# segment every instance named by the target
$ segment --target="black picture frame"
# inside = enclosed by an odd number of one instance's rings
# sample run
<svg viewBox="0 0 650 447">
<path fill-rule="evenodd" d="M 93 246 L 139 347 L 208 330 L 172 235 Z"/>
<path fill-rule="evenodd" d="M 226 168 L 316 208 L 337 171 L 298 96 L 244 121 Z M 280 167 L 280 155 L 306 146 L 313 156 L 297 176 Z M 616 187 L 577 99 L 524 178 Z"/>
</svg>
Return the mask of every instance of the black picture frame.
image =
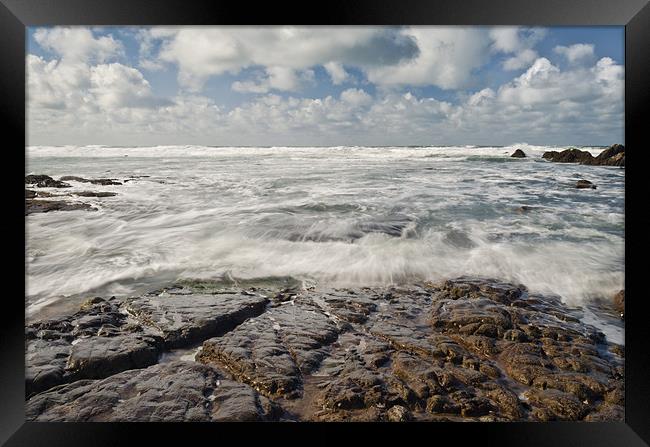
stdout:
<svg viewBox="0 0 650 447">
<path fill-rule="evenodd" d="M 332 430 L 346 432 L 360 428 L 378 439 L 390 434 L 410 437 L 420 434 L 426 442 L 441 442 L 446 437 L 457 442 L 473 438 L 475 443 L 490 440 L 499 445 L 544 446 L 548 445 L 633 446 L 650 444 L 650 355 L 648 322 L 643 307 L 644 264 L 642 256 L 648 252 L 650 220 L 646 215 L 648 183 L 642 171 L 649 151 L 643 121 L 650 105 L 650 6 L 647 0 L 547 0 L 543 2 L 532 0 L 457 0 L 329 1 L 321 3 L 290 4 L 186 0 L 0 0 L 0 107 L 5 165 L 4 176 L 8 177 L 9 193 L 3 197 L 6 212 L 1 220 L 8 244 L 5 249 L 6 271 L 0 341 L 2 366 L 0 376 L 0 441 L 9 446 L 44 445 L 130 445 L 138 434 L 151 443 L 163 441 L 194 442 L 205 436 L 213 442 L 225 441 L 225 433 L 247 440 L 251 434 L 272 437 L 281 433 L 303 442 L 343 442 L 347 437 L 333 434 Z M 34 423 L 24 421 L 24 305 L 18 298 L 25 265 L 15 260 L 24 256 L 24 202 L 19 167 L 24 162 L 25 128 L 25 83 L 26 27 L 42 25 L 153 25 L 158 24 L 257 24 L 480 25 L 625 25 L 625 143 L 627 150 L 625 238 L 626 288 L 626 408 L 624 423 L 568 423 L 364 424 L 269 424 L 250 430 L 239 424 L 128 424 Z M 316 430 L 323 434 L 316 436 L 304 432 Z"/>
</svg>

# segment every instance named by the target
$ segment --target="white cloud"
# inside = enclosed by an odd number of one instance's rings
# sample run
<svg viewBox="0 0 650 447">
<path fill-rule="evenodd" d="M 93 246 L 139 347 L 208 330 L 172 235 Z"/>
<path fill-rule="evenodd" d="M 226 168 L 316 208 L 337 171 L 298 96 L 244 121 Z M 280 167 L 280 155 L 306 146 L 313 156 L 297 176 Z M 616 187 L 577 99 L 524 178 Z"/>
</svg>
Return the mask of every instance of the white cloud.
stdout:
<svg viewBox="0 0 650 447">
<path fill-rule="evenodd" d="M 416 41 L 420 52 L 416 57 L 405 60 L 395 65 L 380 65 L 366 69 L 368 80 L 379 85 L 412 85 L 419 86 L 434 85 L 444 89 L 452 89 L 466 86 L 470 80 L 472 71 L 485 63 L 487 59 L 488 36 L 485 30 L 478 28 L 444 27 L 417 27 L 401 30 L 402 35 Z"/>
<path fill-rule="evenodd" d="M 122 43 L 114 39 L 111 35 L 96 37 L 93 34 L 88 28 L 80 27 L 69 28 L 61 27 L 53 28 L 40 28 L 34 32 L 34 38 L 41 47 L 58 55 L 66 62 L 87 62 L 92 61 L 103 62 L 123 54 L 124 49 Z"/>
<path fill-rule="evenodd" d="M 572 101 L 583 102 L 599 100 L 610 101 L 614 104 L 622 104 L 623 96 L 623 67 L 615 64 L 610 58 L 600 59 L 595 66 L 588 68 L 578 68 L 563 72 L 546 58 L 539 58 L 527 71 L 517 78 L 501 87 L 498 93 L 499 100 L 504 103 L 516 104 L 524 106 L 552 105 L 562 101 Z"/>
<path fill-rule="evenodd" d="M 149 83 L 138 70 L 118 63 L 100 64 L 93 66 L 78 63 L 70 64 L 58 60 L 47 61 L 37 56 L 29 55 L 27 59 L 27 89 L 30 107 L 73 111 L 79 109 L 86 111 L 107 110 L 126 107 L 149 108 L 169 104 L 169 100 L 157 98 L 152 94 Z"/>
<path fill-rule="evenodd" d="M 331 80 L 334 85 L 338 85 L 342 84 L 347 81 L 351 78 L 341 63 L 329 61 L 323 65 L 326 70 L 330 76 Z"/>
<path fill-rule="evenodd" d="M 529 49 L 524 49 L 511 58 L 507 59 L 503 62 L 503 68 L 510 71 L 514 70 L 518 70 L 528 66 L 534 61 L 535 61 L 538 55 L 536 51 Z"/>
<path fill-rule="evenodd" d="M 538 53 L 533 49 L 536 44 L 544 38 L 546 34 L 546 30 L 542 28 L 502 27 L 499 27 L 490 29 L 489 35 L 492 40 L 491 50 L 495 53 L 514 54 L 502 62 L 503 69 L 508 71 L 519 70 L 528 66 L 538 57 Z"/>
<path fill-rule="evenodd" d="M 344 102 L 349 104 L 354 107 L 364 106 L 369 105 L 372 101 L 372 97 L 362 89 L 351 88 L 343 91 L 340 95 L 340 99 Z"/>
<path fill-rule="evenodd" d="M 96 65 L 90 68 L 90 78 L 91 86 L 88 91 L 94 98 L 94 102 L 102 108 L 107 110 L 124 107 L 149 108 L 170 104 L 168 100 L 154 97 L 149 83 L 138 70 L 118 63 Z"/>
<path fill-rule="evenodd" d="M 595 57 L 594 50 L 594 44 L 575 44 L 570 46 L 556 46 L 553 51 L 558 54 L 563 55 L 570 63 L 587 62 L 591 61 Z"/>
<path fill-rule="evenodd" d="M 369 27 L 313 28 L 303 27 L 228 27 L 160 28 L 156 27 L 149 30 L 141 40 L 146 49 L 142 67 L 158 62 L 176 64 L 179 69 L 178 81 L 184 87 L 198 92 L 209 77 L 227 73 L 236 74 L 246 67 L 283 67 L 287 69 L 303 70 L 320 64 L 325 68 L 336 86 L 350 79 L 344 65 L 353 66 L 365 73 L 369 81 L 382 86 L 403 85 L 433 85 L 446 89 L 457 88 L 469 84 L 473 70 L 487 62 L 490 42 L 487 30 L 480 28 L 446 27 L 413 27 L 403 28 Z M 235 88 L 241 91 L 266 91 L 265 87 L 258 82 L 242 80 Z M 151 56 L 152 42 L 158 39 L 162 43 L 158 55 Z M 536 41 L 537 33 L 529 32 L 530 36 L 522 32 L 520 41 Z"/>
<path fill-rule="evenodd" d="M 300 72 L 291 68 L 280 66 L 273 66 L 265 68 L 265 76 L 261 76 L 255 81 L 236 81 L 231 85 L 234 91 L 245 93 L 267 93 L 272 90 L 285 91 L 301 91 L 307 83 L 313 83 L 314 77 L 314 71 L 307 69 Z"/>
<path fill-rule="evenodd" d="M 150 49 L 153 39 L 163 41 L 157 57 L 160 62 L 177 64 L 179 71 L 179 83 L 188 89 L 199 90 L 209 77 L 226 73 L 237 74 L 244 68 L 259 66 L 268 68 L 280 66 L 297 70 L 302 70 L 329 62 L 371 66 L 378 63 L 393 64 L 404 58 L 412 57 L 417 51 L 415 44 L 405 36 L 400 35 L 397 29 L 382 27 L 345 27 L 341 28 L 301 27 L 201 27 L 167 28 L 156 27 L 147 31 L 148 35 L 141 39 Z"/>
<path fill-rule="evenodd" d="M 322 31 L 311 37 L 302 29 L 246 29 L 219 41 L 214 33 L 206 42 L 196 41 L 197 53 L 182 56 L 180 48 L 192 41 L 177 29 L 153 28 L 137 38 L 147 44 L 140 47 L 140 67 L 167 68 L 173 62 L 188 82 L 168 101 L 156 97 L 145 75 L 138 69 L 110 60 L 119 56 L 121 46 L 86 33 L 74 34 L 75 49 L 66 50 L 60 34 L 43 32 L 39 38 L 57 57 L 51 60 L 33 55 L 27 56 L 28 121 L 29 144 L 230 144 L 234 145 L 281 144 L 325 145 L 330 144 L 495 144 L 526 140 L 554 144 L 574 144 L 622 140 L 623 118 L 623 68 L 608 57 L 589 63 L 586 58 L 561 69 L 536 53 L 532 46 L 543 33 L 515 28 L 502 30 L 452 28 L 354 29 L 348 34 L 328 31 L 338 43 L 332 44 Z M 459 88 L 472 85 L 472 72 L 496 54 L 505 55 L 504 64 L 525 71 L 499 87 L 472 89 L 457 92 L 458 98 L 445 101 L 423 95 L 411 87 L 433 85 L 443 88 Z M 288 96 L 314 82 L 314 65 L 322 64 L 336 86 L 351 81 L 347 68 L 355 67 L 379 88 L 373 89 L 347 88 L 337 96 L 325 94 L 319 98 Z M 191 91 L 216 73 L 240 73 L 245 67 L 247 75 L 231 85 L 236 91 L 257 93 L 241 104 L 224 108 L 216 100 Z M 285 92 L 281 97 L 270 92 Z"/>
</svg>

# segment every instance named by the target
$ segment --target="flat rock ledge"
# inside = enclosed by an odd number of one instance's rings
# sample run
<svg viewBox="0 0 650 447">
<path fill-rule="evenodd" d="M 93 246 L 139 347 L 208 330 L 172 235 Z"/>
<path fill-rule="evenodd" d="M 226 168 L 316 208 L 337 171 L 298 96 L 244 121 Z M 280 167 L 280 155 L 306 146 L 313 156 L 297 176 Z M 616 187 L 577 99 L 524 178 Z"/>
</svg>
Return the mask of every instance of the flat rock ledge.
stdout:
<svg viewBox="0 0 650 447">
<path fill-rule="evenodd" d="M 624 348 L 606 341 L 603 334 L 578 319 L 580 310 L 566 307 L 557 296 L 531 295 L 524 286 L 480 278 L 460 278 L 439 283 L 383 288 L 329 289 L 290 287 L 279 289 L 242 285 L 225 288 L 197 280 L 124 300 L 93 298 L 74 315 L 27 326 L 27 419 L 43 421 L 245 421 L 251 420 L 310 421 L 486 421 L 553 420 L 618 421 L 624 419 Z"/>
<path fill-rule="evenodd" d="M 75 191 L 66 193 L 62 192 L 55 194 L 45 191 L 41 191 L 30 189 L 25 189 L 25 215 L 40 213 L 45 213 L 55 211 L 73 211 L 77 210 L 94 211 L 98 209 L 90 204 L 60 199 L 49 200 L 52 197 L 63 197 L 72 195 L 80 197 L 93 197 L 100 198 L 116 196 L 118 193 L 102 191 Z M 96 185 L 122 185 L 123 183 L 116 181 L 118 179 L 88 179 L 72 176 L 67 176 L 61 177 L 58 181 L 47 175 L 27 175 L 25 178 L 25 184 L 37 188 L 69 188 L 73 187 L 66 181 L 72 181 L 86 183 L 90 183 Z"/>
</svg>

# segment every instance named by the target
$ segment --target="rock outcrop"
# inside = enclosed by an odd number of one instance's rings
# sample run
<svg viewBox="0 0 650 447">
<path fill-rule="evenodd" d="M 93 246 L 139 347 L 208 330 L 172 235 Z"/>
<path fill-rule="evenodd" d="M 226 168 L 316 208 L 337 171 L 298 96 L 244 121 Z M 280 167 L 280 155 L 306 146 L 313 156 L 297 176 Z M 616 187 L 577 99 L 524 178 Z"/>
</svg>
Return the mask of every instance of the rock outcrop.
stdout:
<svg viewBox="0 0 650 447">
<path fill-rule="evenodd" d="M 219 372 L 208 366 L 186 361 L 178 361 L 153 366 L 145 369 L 126 371 L 103 380 L 82 380 L 58 387 L 49 392 L 35 396 L 27 402 L 26 416 L 27 420 L 84 422 L 91 421 L 159 422 L 232 422 L 278 420 L 279 408 L 268 399 L 260 395 L 247 385 L 225 379 Z"/>
<path fill-rule="evenodd" d="M 72 186 L 62 181 L 58 181 L 46 175 L 26 175 L 25 178 L 25 184 L 30 184 L 40 188 L 42 187 L 65 188 L 71 187 Z"/>
<path fill-rule="evenodd" d="M 510 157 L 515 158 L 525 158 L 526 156 L 526 154 L 520 149 L 516 149 L 511 155 Z"/>
<path fill-rule="evenodd" d="M 623 347 L 608 342 L 602 333 L 579 320 L 577 311 L 564 305 L 559 297 L 535 295 L 520 285 L 479 278 L 460 278 L 439 283 L 385 288 L 323 289 L 236 287 L 219 288 L 211 284 L 180 284 L 125 301 L 92 299 L 74 316 L 28 326 L 28 378 L 33 395 L 27 401 L 27 420 L 65 420 L 122 421 L 147 420 L 183 421 L 196 420 L 415 421 L 623 420 L 624 412 Z M 127 365 L 124 352 L 173 351 L 185 345 L 196 361 L 159 361 L 159 365 Z M 203 342 L 194 357 L 196 343 Z"/>
<path fill-rule="evenodd" d="M 141 327 L 131 324 L 115 300 L 96 298 L 87 301 L 77 313 L 61 318 L 43 321 L 30 325 L 26 329 L 26 395 L 29 396 L 57 385 L 83 379 L 92 379 L 103 378 L 128 369 L 140 368 L 157 363 L 162 344 L 161 338 L 153 334 L 145 334 Z"/>
<path fill-rule="evenodd" d="M 105 192 L 97 191 L 99 192 L 91 191 L 81 191 L 79 192 L 74 192 L 73 194 L 77 196 L 84 197 L 112 197 L 117 195 L 117 193 L 111 192 Z"/>
<path fill-rule="evenodd" d="M 89 183 L 97 185 L 122 185 L 123 183 L 118 181 L 115 179 L 102 178 L 98 179 L 88 179 L 80 177 L 74 176 L 65 176 L 60 178 L 60 181 L 72 181 L 85 183 Z"/>
<path fill-rule="evenodd" d="M 83 203 L 78 203 L 56 200 L 43 200 L 27 198 L 26 200 L 25 215 L 37 213 L 44 213 L 54 211 L 66 211 L 79 210 L 96 211 L 96 209 L 89 204 Z"/>
<path fill-rule="evenodd" d="M 587 165 L 612 166 L 625 166 L 625 149 L 623 145 L 615 144 L 604 150 L 595 158 L 590 152 L 581 150 L 574 148 L 567 149 L 560 152 L 556 151 L 548 151 L 543 153 L 542 158 L 546 159 L 553 162 L 566 163 L 577 163 Z"/>
</svg>

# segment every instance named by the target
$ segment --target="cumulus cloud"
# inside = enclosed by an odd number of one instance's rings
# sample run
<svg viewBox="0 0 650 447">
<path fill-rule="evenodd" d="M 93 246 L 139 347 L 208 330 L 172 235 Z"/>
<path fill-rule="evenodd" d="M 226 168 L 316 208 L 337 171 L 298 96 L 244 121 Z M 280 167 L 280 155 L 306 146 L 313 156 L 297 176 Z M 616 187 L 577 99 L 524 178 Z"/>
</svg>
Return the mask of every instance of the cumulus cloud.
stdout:
<svg viewBox="0 0 650 447">
<path fill-rule="evenodd" d="M 554 48 L 554 52 L 563 56 L 571 63 L 584 62 L 588 62 L 592 60 L 595 56 L 594 51 L 594 44 L 584 44 L 580 43 L 569 46 L 557 46 Z"/>
<path fill-rule="evenodd" d="M 400 34 L 398 29 L 382 27 L 345 27 L 341 28 L 297 27 L 199 27 L 168 28 L 155 27 L 148 30 L 140 39 L 150 47 L 153 40 L 161 41 L 160 50 L 153 57 L 164 63 L 172 63 L 178 66 L 179 71 L 178 80 L 181 85 L 192 90 L 199 90 L 209 77 L 226 73 L 237 74 L 244 68 L 259 66 L 266 67 L 282 66 L 286 69 L 302 70 L 327 63 L 350 64 L 368 66 L 379 64 L 393 64 L 416 55 L 419 47 L 407 36 Z M 147 61 L 152 55 L 147 55 Z"/>
<path fill-rule="evenodd" d="M 121 44 L 113 39 L 73 29 L 74 49 L 66 49 L 59 34 L 47 30 L 39 35 L 40 42 L 56 56 L 50 59 L 34 55 L 27 56 L 28 130 L 29 144 L 160 144 L 293 145 L 362 144 L 372 145 L 409 144 L 495 144 L 526 140 L 555 144 L 574 144 L 622 140 L 623 118 L 623 67 L 608 57 L 590 61 L 572 46 L 555 51 L 581 62 L 559 67 L 531 48 L 542 33 L 512 27 L 498 32 L 481 28 L 373 28 L 351 29 L 354 36 L 333 32 L 336 45 L 319 33 L 311 37 L 301 28 L 245 30 L 246 38 L 220 30 L 224 39 L 216 42 L 216 33 L 204 42 L 194 42 L 200 51 L 181 57 L 180 45 L 189 45 L 178 29 L 156 28 L 137 33 L 139 41 L 150 40 L 139 50 L 140 68 L 167 69 L 173 64 L 188 83 L 165 99 L 158 97 L 143 72 L 120 59 Z M 226 107 L 213 98 L 192 90 L 215 73 L 241 73 L 245 67 L 244 75 L 230 85 L 233 90 L 255 94 L 242 97 L 243 102 Z M 496 54 L 525 71 L 499 86 L 471 88 L 473 71 Z M 353 88 L 327 89 L 317 98 L 300 97 L 300 90 L 315 81 L 314 65 L 322 64 L 335 86 L 351 83 L 350 68 L 354 67 L 367 77 Z M 418 87 L 430 85 L 459 90 L 442 100 L 423 93 Z M 191 70 L 191 62 L 208 64 Z M 366 80 L 378 87 L 368 89 Z"/>
<path fill-rule="evenodd" d="M 401 34 L 416 42 L 420 52 L 416 57 L 405 60 L 398 64 L 392 65 L 380 65 L 376 67 L 370 67 L 366 70 L 369 81 L 381 85 L 412 85 L 419 86 L 434 85 L 444 89 L 460 88 L 466 86 L 470 79 L 472 71 L 484 64 L 487 60 L 486 50 L 488 45 L 487 34 L 485 30 L 477 28 L 445 27 L 415 27 L 401 30 Z"/>
<path fill-rule="evenodd" d="M 58 55 L 66 62 L 103 62 L 122 54 L 124 50 L 122 43 L 114 39 L 111 35 L 96 37 L 88 28 L 80 27 L 69 28 L 63 27 L 57 27 L 53 28 L 39 28 L 34 34 L 34 39 L 41 47 Z"/>
<path fill-rule="evenodd" d="M 27 89 L 29 106 L 48 109 L 69 110 L 81 109 L 91 112 L 99 110 L 109 110 L 128 107 L 143 108 L 150 108 L 170 104 L 169 100 L 155 97 L 152 93 L 149 83 L 138 70 L 118 63 L 102 64 L 91 66 L 79 63 L 70 64 L 55 60 L 47 61 L 37 56 L 29 55 L 27 59 Z"/>
<path fill-rule="evenodd" d="M 341 92 L 340 97 L 341 101 L 349 104 L 354 107 L 369 105 L 372 101 L 372 97 L 362 89 L 356 89 L 352 88 Z"/>
<path fill-rule="evenodd" d="M 513 54 L 502 62 L 502 66 L 504 70 L 519 70 L 529 66 L 538 56 L 538 52 L 533 49 L 535 45 L 543 39 L 548 31 L 542 28 L 502 27 L 490 29 L 489 35 L 492 40 L 491 48 L 492 52 L 496 53 Z"/>
<path fill-rule="evenodd" d="M 157 98 L 152 94 L 150 85 L 139 70 L 117 63 L 96 65 L 90 68 L 90 81 L 91 85 L 88 91 L 94 98 L 94 102 L 103 109 L 110 109 L 126 107 L 145 108 L 152 108 L 170 104 L 170 101 L 162 98 Z"/>
</svg>

